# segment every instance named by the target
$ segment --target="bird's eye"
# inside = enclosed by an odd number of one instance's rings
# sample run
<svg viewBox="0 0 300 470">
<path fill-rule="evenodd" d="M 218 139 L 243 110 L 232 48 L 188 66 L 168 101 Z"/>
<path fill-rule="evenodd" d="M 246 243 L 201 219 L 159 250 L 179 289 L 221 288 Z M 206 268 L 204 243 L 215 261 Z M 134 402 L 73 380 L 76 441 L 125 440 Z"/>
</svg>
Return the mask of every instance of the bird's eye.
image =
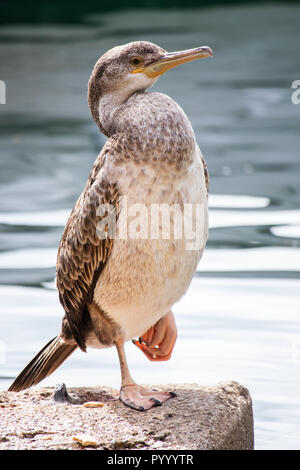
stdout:
<svg viewBox="0 0 300 470">
<path fill-rule="evenodd" d="M 131 65 L 136 67 L 137 66 L 141 65 L 144 61 L 145 60 L 141 57 L 137 56 L 136 57 L 132 57 L 130 61 Z"/>
</svg>

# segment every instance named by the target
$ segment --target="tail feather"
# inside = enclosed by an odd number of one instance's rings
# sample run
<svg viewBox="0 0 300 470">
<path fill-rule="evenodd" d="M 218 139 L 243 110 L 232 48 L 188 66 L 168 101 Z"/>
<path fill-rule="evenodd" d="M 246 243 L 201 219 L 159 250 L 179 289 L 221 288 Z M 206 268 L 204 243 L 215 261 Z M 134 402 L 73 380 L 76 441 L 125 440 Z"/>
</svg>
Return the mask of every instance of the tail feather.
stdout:
<svg viewBox="0 0 300 470">
<path fill-rule="evenodd" d="M 50 341 L 31 361 L 18 376 L 8 390 L 17 392 L 30 387 L 38 383 L 56 370 L 59 366 L 78 346 L 74 343 L 64 343 L 61 337 L 57 336 Z"/>
</svg>

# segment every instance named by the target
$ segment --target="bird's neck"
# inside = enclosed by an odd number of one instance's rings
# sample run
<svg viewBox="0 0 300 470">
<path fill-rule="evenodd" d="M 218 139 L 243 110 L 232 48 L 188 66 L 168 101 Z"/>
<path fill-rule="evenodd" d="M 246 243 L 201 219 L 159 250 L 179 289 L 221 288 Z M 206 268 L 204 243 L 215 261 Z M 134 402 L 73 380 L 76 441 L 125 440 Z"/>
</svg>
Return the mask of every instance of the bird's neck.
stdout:
<svg viewBox="0 0 300 470">
<path fill-rule="evenodd" d="M 192 157 L 195 146 L 195 136 L 191 125 L 186 115 L 176 102 L 166 95 L 159 93 L 136 92 L 127 97 L 120 94 L 109 95 L 107 94 L 100 98 L 98 107 L 99 127 L 109 137 L 116 135 L 120 148 L 126 157 L 132 160 L 143 160 L 149 162 L 164 162 L 180 166 L 188 165 L 192 161 Z"/>
<path fill-rule="evenodd" d="M 100 98 L 97 112 L 101 130 L 109 137 L 123 130 L 119 128 L 120 126 L 117 117 L 121 108 L 125 106 L 129 97 L 128 92 L 124 92 L 120 91 L 119 93 L 106 94 L 101 97 Z"/>
<path fill-rule="evenodd" d="M 130 73 L 124 82 L 117 87 L 113 88 L 112 92 L 107 92 L 99 96 L 97 115 L 99 121 L 98 125 L 103 132 L 108 136 L 124 131 L 124 123 L 126 120 L 126 115 L 130 115 L 131 122 L 133 122 L 135 113 L 134 110 L 135 104 L 130 98 L 135 96 L 137 94 L 145 95 L 147 89 L 155 83 L 157 79 L 149 78 L 143 74 L 138 74 L 134 76 Z M 122 115 L 122 119 L 119 119 L 120 111 Z M 101 89 L 98 88 L 101 94 Z"/>
</svg>

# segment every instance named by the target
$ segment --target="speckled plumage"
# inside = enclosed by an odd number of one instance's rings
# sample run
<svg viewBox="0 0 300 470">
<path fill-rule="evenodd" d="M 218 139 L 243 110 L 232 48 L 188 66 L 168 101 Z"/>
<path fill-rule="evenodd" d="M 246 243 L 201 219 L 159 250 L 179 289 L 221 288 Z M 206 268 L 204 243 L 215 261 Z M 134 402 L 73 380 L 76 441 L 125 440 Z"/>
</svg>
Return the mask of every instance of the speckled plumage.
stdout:
<svg viewBox="0 0 300 470">
<path fill-rule="evenodd" d="M 131 74 L 130 59 L 138 54 L 143 55 L 145 64 L 150 64 L 167 52 L 154 44 L 141 41 L 112 49 L 96 63 L 89 82 L 88 100 L 92 115 L 99 128 L 108 138 L 92 169 L 85 188 L 69 217 L 59 246 L 57 260 L 57 285 L 60 300 L 65 312 L 58 344 L 70 345 L 65 355 L 70 354 L 77 345 L 84 351 L 86 346 L 99 347 L 111 346 L 119 340 L 125 341 L 142 334 L 159 320 L 187 290 L 205 246 L 208 231 L 207 208 L 208 172 L 202 155 L 196 142 L 192 127 L 185 113 L 175 101 L 161 93 L 150 93 L 145 90 L 157 81 L 141 73 Z M 177 205 L 182 209 L 185 204 L 200 204 L 203 208 L 203 218 L 200 228 L 202 242 L 196 250 L 187 250 L 185 238 L 175 239 L 174 235 L 167 239 L 112 239 L 108 233 L 105 239 L 99 239 L 96 228 L 104 216 L 96 213 L 100 204 L 110 204 L 115 210 L 117 223 L 116 232 L 120 232 L 120 223 L 125 209 L 119 205 L 120 197 L 126 197 L 128 205 L 139 204 L 150 210 L 153 204 Z M 51 357 L 51 346 L 43 354 Z M 39 374 L 35 374 L 33 383 L 37 383 Z M 16 386 L 21 389 L 23 377 Z M 26 376 L 23 383 L 31 383 Z M 131 223 L 127 220 L 127 229 Z M 121 353 L 120 362 L 123 368 Z"/>
<path fill-rule="evenodd" d="M 81 348 L 85 350 L 85 335 L 90 326 L 89 316 L 87 310 L 87 304 L 92 303 L 94 287 L 111 249 L 112 241 L 108 238 L 101 240 L 98 236 L 96 230 L 97 225 L 102 218 L 96 214 L 100 204 L 110 203 L 117 208 L 118 202 L 118 195 L 116 184 L 112 184 L 102 179 L 93 178 L 93 171 L 84 191 L 78 200 L 68 220 L 59 246 L 57 258 L 56 275 L 59 298 L 65 311 L 67 321 L 63 323 L 63 336 L 69 339 L 70 335 Z"/>
<path fill-rule="evenodd" d="M 169 97 L 160 93 L 151 93 L 140 90 L 131 93 L 124 102 L 123 83 L 118 84 L 115 77 L 124 73 L 128 57 L 143 51 L 151 54 L 152 60 L 166 52 L 157 46 L 143 42 L 133 49 L 132 44 L 108 52 L 96 64 L 89 82 L 89 103 L 93 117 L 100 128 L 109 138 L 94 165 L 87 186 L 79 199 L 68 223 L 58 252 L 57 273 L 57 284 L 72 334 L 78 345 L 85 349 L 86 338 L 97 336 L 101 344 L 101 332 L 97 325 L 95 311 L 98 307 L 98 318 L 104 315 L 114 323 L 116 319 L 127 340 L 156 322 L 185 291 L 195 270 L 203 249 L 196 253 L 185 253 L 183 246 L 184 240 L 111 240 L 99 241 L 94 231 L 98 220 L 95 215 L 96 205 L 103 201 L 115 204 L 117 196 L 127 196 L 130 203 L 143 203 L 149 207 L 151 203 L 175 203 L 204 202 L 207 195 L 195 190 L 196 200 L 192 200 L 189 190 L 193 178 L 198 178 L 199 188 L 204 174 L 207 182 L 207 170 L 203 168 L 203 158 L 197 146 L 191 124 L 182 109 Z M 175 273 L 184 262 L 184 258 L 188 259 L 191 267 L 188 274 L 183 273 L 178 295 L 171 295 L 167 302 L 153 302 L 153 320 L 142 321 L 143 311 L 139 312 L 141 328 L 126 332 L 126 316 L 133 317 L 129 310 L 140 309 L 146 298 L 160 295 L 160 287 L 170 275 L 166 269 L 169 264 Z M 164 254 L 162 263 L 155 261 L 155 253 L 159 250 Z M 90 308 L 94 314 L 88 314 L 88 302 L 94 305 Z M 106 188 L 112 186 L 115 190 L 111 194 Z M 85 249 L 86 253 L 84 265 L 82 258 Z M 139 321 L 135 313 L 133 323 Z M 122 323 L 120 309 L 125 318 Z M 195 164 L 195 154 L 199 158 Z"/>
</svg>

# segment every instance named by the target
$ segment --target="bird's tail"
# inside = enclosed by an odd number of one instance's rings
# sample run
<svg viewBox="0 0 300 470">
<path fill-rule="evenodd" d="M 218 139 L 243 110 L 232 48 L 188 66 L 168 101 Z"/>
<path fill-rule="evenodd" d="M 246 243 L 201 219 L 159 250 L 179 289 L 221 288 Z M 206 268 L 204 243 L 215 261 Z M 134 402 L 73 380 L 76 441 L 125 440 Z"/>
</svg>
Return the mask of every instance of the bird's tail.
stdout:
<svg viewBox="0 0 300 470">
<path fill-rule="evenodd" d="M 50 341 L 31 361 L 18 376 L 8 390 L 17 392 L 30 387 L 38 383 L 59 367 L 59 366 L 78 346 L 74 343 L 64 343 L 60 335 Z"/>
</svg>

